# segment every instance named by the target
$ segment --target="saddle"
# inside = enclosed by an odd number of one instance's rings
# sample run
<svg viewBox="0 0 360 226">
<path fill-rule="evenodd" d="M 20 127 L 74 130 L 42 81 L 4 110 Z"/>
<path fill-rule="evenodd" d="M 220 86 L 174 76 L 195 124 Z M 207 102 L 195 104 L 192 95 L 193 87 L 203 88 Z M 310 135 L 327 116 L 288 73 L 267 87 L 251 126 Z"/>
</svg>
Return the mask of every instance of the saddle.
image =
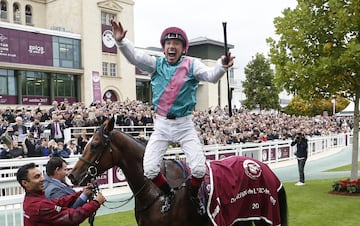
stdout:
<svg viewBox="0 0 360 226">
<path fill-rule="evenodd" d="M 262 219 L 271 225 L 280 225 L 280 213 L 278 199 L 278 192 L 282 186 L 280 181 L 267 165 L 257 160 L 241 156 L 233 156 L 220 160 L 216 160 L 207 162 L 207 172 L 199 192 L 202 201 L 206 207 L 207 213 L 210 220 L 208 225 L 221 226 L 227 226 L 231 225 L 235 222 L 240 221 L 258 220 Z"/>
</svg>

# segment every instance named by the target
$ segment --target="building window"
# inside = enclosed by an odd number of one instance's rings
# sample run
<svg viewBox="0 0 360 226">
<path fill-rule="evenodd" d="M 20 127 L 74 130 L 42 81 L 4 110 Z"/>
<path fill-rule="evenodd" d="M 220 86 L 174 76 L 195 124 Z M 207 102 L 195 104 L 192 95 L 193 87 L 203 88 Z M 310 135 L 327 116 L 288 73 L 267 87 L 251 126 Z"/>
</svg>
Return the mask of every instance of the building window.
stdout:
<svg viewBox="0 0 360 226">
<path fill-rule="evenodd" d="M 76 97 L 76 77 L 75 75 L 71 75 L 65 74 L 67 75 L 61 74 L 56 74 L 54 77 L 54 93 L 56 97 Z"/>
<path fill-rule="evenodd" d="M 54 66 L 58 67 L 73 68 L 80 68 L 80 40 L 61 37 L 53 37 L 53 62 Z"/>
<path fill-rule="evenodd" d="M 21 16 L 20 7 L 18 3 L 14 3 L 13 6 L 13 17 L 14 23 L 16 23 L 20 24 L 21 22 Z"/>
<path fill-rule="evenodd" d="M 8 9 L 7 5 L 8 7 L 7 1 L 3 0 L 1 0 L 1 11 L 0 18 L 1 16 L 1 21 L 7 21 L 8 19 Z"/>
<path fill-rule="evenodd" d="M 107 62 L 103 62 L 102 65 L 103 76 L 108 76 L 108 63 Z"/>
<path fill-rule="evenodd" d="M 32 9 L 31 5 L 26 5 L 25 8 L 25 21 L 27 25 L 32 25 Z"/>
<path fill-rule="evenodd" d="M 49 76 L 47 73 L 41 72 L 24 71 L 20 71 L 17 73 L 21 73 L 24 75 L 22 81 L 22 94 L 28 96 L 49 96 L 50 93 L 49 88 Z"/>
<path fill-rule="evenodd" d="M 110 76 L 115 77 L 116 75 L 116 64 L 114 63 L 110 63 Z"/>
<path fill-rule="evenodd" d="M 111 13 L 105 12 L 101 12 L 101 23 L 104 25 L 109 25 L 111 26 L 110 20 L 113 19 L 117 18 L 116 17 L 116 15 Z"/>
<path fill-rule="evenodd" d="M 0 95 L 16 95 L 17 86 L 13 70 L 8 70 L 0 69 Z"/>
</svg>

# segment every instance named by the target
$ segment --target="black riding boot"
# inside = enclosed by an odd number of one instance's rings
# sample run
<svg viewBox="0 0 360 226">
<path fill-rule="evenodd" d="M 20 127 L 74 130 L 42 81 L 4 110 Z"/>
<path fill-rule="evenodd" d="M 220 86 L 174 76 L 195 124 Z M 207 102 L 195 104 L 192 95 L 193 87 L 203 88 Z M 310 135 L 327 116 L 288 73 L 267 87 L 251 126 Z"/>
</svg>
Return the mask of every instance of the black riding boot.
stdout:
<svg viewBox="0 0 360 226">
<path fill-rule="evenodd" d="M 198 196 L 199 187 L 197 187 L 190 185 L 190 193 L 191 197 L 190 198 L 192 202 L 193 202 L 197 209 L 197 213 L 202 216 L 206 214 L 206 210 L 204 205 L 203 204 L 200 200 Z"/>
<path fill-rule="evenodd" d="M 170 187 L 168 183 L 167 182 L 160 186 L 160 188 L 164 193 L 165 194 L 164 198 L 164 202 L 160 209 L 161 213 L 164 213 L 170 210 L 171 204 L 175 197 L 175 193 L 173 189 L 171 188 Z"/>
</svg>

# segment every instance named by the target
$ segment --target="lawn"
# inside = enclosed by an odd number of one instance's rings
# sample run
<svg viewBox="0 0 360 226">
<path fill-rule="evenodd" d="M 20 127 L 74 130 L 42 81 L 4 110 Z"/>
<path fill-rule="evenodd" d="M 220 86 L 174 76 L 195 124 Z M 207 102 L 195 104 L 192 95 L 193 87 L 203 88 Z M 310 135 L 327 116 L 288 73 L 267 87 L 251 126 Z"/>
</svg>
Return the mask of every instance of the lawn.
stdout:
<svg viewBox="0 0 360 226">
<path fill-rule="evenodd" d="M 336 168 L 331 169 L 326 171 L 326 172 L 330 172 L 343 171 L 351 171 L 352 166 L 351 165 L 350 163 L 349 165 L 347 165 Z M 358 162 L 358 170 L 360 170 L 360 162 Z"/>
<path fill-rule="evenodd" d="M 306 185 L 298 187 L 293 184 L 295 183 L 284 183 L 287 193 L 289 213 L 289 225 L 294 226 L 330 226 L 328 225 L 338 226 L 342 225 L 347 226 L 358 226 L 360 219 L 360 196 L 353 197 L 347 196 L 333 195 L 328 193 L 331 189 L 333 182 L 339 179 L 345 179 L 343 178 L 339 178 L 337 179 L 330 179 L 307 181 Z M 128 211 L 126 212 L 122 212 L 100 216 L 96 217 L 94 225 L 99 226 L 136 226 L 136 224 L 133 211 Z M 80 226 L 88 226 L 87 221 Z"/>
</svg>

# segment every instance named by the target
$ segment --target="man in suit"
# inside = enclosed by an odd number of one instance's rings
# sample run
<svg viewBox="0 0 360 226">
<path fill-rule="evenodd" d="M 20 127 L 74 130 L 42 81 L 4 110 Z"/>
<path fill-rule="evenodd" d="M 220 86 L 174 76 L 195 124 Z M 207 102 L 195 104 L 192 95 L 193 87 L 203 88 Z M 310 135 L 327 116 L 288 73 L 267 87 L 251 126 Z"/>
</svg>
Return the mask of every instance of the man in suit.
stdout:
<svg viewBox="0 0 360 226">
<path fill-rule="evenodd" d="M 66 182 L 67 170 L 67 162 L 60 157 L 52 157 L 47 163 L 46 168 L 46 172 L 44 184 L 45 186 L 45 197 L 51 199 L 59 198 L 67 195 L 75 193 L 75 190 L 69 186 Z M 92 188 L 90 185 L 85 188 L 83 192 L 72 205 L 71 208 L 76 208 L 85 204 L 92 194 Z"/>
<path fill-rule="evenodd" d="M 64 123 L 60 121 L 61 117 L 61 115 L 53 114 L 52 117 L 53 122 L 48 125 L 47 128 L 48 129 L 50 129 L 50 140 L 53 139 L 57 142 L 64 142 L 64 134 L 63 132 L 65 128 L 65 124 Z"/>
</svg>

